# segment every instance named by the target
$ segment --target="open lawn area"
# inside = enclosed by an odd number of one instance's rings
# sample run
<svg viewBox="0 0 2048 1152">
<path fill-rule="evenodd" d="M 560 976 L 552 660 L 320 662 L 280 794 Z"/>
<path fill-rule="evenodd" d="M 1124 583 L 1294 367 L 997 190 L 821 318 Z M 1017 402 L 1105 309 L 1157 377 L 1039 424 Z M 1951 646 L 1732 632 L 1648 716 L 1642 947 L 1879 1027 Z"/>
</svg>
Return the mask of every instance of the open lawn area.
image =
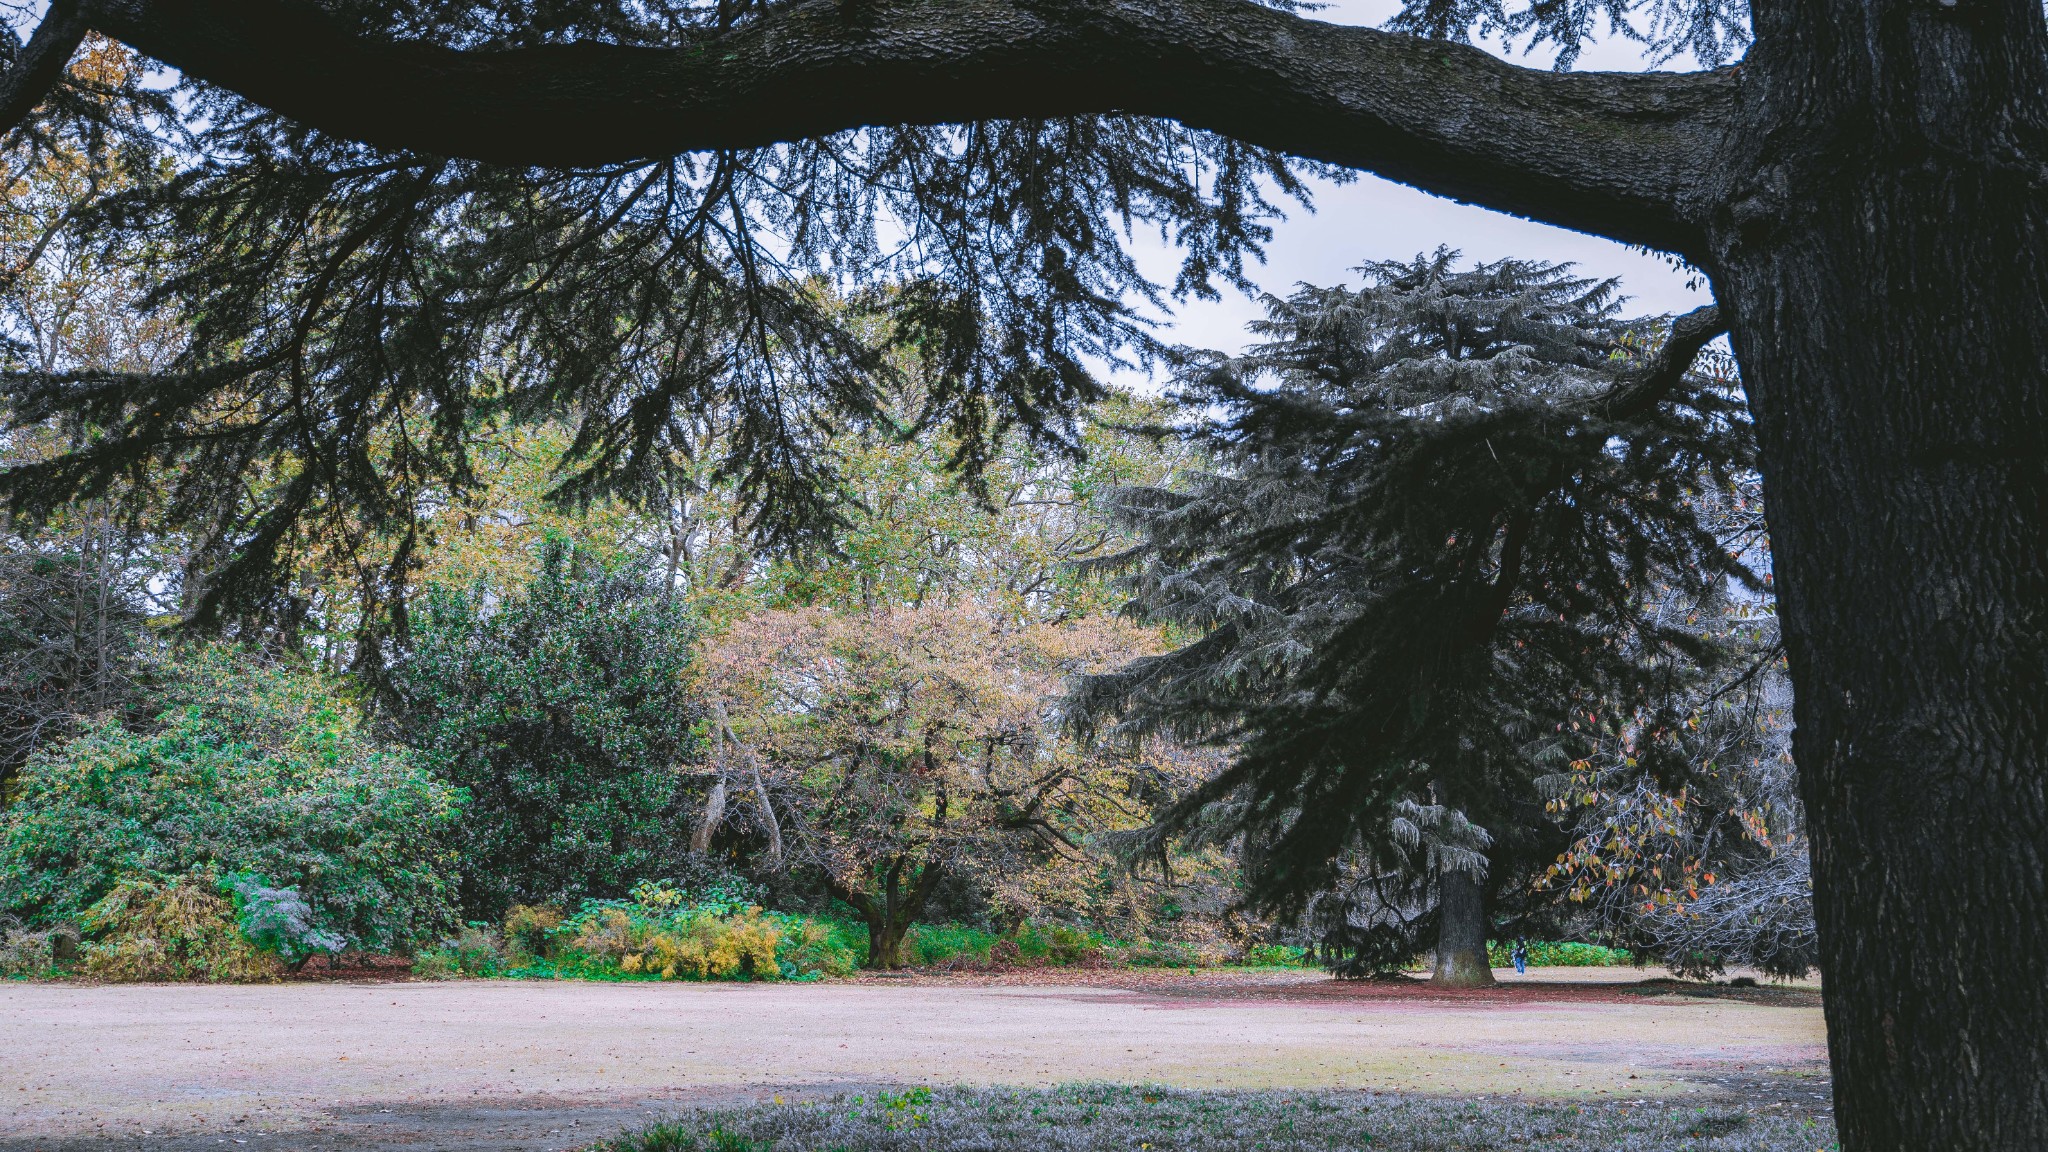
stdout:
<svg viewBox="0 0 2048 1152">
<path fill-rule="evenodd" d="M 1540 970 L 1485 992 L 1435 992 L 1425 983 L 1339 983 L 1311 973 L 1070 973 L 1055 977 L 916 977 L 792 985 L 492 981 L 193 986 L 0 984 L 0 1150 L 117 1148 L 548 1149 L 584 1147 L 696 1107 L 740 1110 L 686 1118 L 678 1139 L 620 1146 L 684 1149 L 698 1132 L 714 1147 L 1011 1147 L 1046 1116 L 1069 1117 L 1024 1142 L 1032 1147 L 1221 1149 L 1288 1134 L 1283 1147 L 1807 1149 L 1831 1148 L 1820 997 L 1811 987 L 1712 988 L 1648 981 L 1634 970 Z M 1201 1094 L 1099 1101 L 1076 1089 L 1050 1096 L 964 1095 L 951 1087 L 1034 1089 L 1074 1084 L 1158 1086 Z M 1179 1117 L 1156 1140 L 1123 1140 L 1138 1104 Z M 1369 1135 L 1373 1116 L 1397 1124 L 1408 1144 Z"/>
</svg>

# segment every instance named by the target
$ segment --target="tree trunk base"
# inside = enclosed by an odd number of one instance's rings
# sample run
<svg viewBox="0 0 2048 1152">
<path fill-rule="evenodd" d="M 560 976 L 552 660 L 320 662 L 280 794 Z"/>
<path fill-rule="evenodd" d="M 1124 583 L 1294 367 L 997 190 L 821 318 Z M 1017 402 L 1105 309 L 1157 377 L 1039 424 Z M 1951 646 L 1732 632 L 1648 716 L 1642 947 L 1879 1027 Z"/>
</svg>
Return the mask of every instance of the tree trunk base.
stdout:
<svg viewBox="0 0 2048 1152">
<path fill-rule="evenodd" d="M 1489 962 L 1486 943 L 1490 925 L 1485 912 L 1486 894 L 1479 881 L 1462 871 L 1446 869 L 1440 877 L 1439 931 L 1431 982 L 1445 987 L 1487 987 L 1496 984 Z"/>
<path fill-rule="evenodd" d="M 1439 953 L 1433 965 L 1431 977 L 1432 984 L 1449 987 L 1490 987 L 1497 983 L 1485 953 L 1482 949 L 1475 955 L 1468 950 Z"/>
</svg>

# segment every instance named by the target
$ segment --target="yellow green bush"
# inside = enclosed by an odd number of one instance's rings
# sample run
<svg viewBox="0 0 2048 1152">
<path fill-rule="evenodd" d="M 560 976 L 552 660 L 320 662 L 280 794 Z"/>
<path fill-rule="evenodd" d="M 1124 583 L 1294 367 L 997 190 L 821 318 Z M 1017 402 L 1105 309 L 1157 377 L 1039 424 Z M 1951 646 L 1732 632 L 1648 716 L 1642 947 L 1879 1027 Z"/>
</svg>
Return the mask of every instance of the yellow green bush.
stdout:
<svg viewBox="0 0 2048 1152">
<path fill-rule="evenodd" d="M 441 979 L 471 977 L 710 980 L 806 980 L 852 973 L 861 956 L 845 925 L 761 910 L 747 890 L 732 884 L 691 891 L 663 882 L 644 882 L 633 886 L 627 899 L 586 900 L 572 916 L 551 905 L 514 905 L 501 925 L 471 923 L 462 933 L 416 955 L 413 971 L 420 976 Z"/>
<path fill-rule="evenodd" d="M 753 906 L 722 914 L 662 907 L 651 910 L 640 905 L 604 906 L 592 904 L 572 922 L 577 930 L 566 941 L 566 952 L 602 966 L 615 965 L 618 972 L 628 975 L 652 975 L 667 979 L 778 979 L 784 974 L 776 959 L 783 926 Z"/>
<path fill-rule="evenodd" d="M 655 974 L 665 979 L 688 978 L 700 979 L 746 977 L 771 980 L 781 976 L 775 953 L 780 931 L 754 908 L 733 916 L 696 918 L 668 927 L 638 933 L 619 962 L 621 972 Z"/>
<path fill-rule="evenodd" d="M 520 904 L 512 907 L 507 913 L 503 930 L 505 941 L 516 951 L 537 958 L 546 956 L 550 946 L 552 933 L 562 925 L 565 918 L 559 909 L 551 905 L 532 905 Z"/>
<path fill-rule="evenodd" d="M 202 980 L 222 982 L 276 980 L 282 967 L 277 957 L 258 950 L 240 931 L 233 906 L 202 876 L 184 876 L 168 884 L 140 878 L 124 879 L 83 913 L 81 924 L 95 939 L 83 948 L 86 975 L 109 981 Z"/>
<path fill-rule="evenodd" d="M 600 907 L 588 909 L 578 919 L 577 931 L 570 943 L 574 951 L 592 959 L 619 961 L 634 949 L 636 932 L 635 918 L 623 907 Z M 639 934 L 643 935 L 647 929 L 643 927 Z"/>
</svg>

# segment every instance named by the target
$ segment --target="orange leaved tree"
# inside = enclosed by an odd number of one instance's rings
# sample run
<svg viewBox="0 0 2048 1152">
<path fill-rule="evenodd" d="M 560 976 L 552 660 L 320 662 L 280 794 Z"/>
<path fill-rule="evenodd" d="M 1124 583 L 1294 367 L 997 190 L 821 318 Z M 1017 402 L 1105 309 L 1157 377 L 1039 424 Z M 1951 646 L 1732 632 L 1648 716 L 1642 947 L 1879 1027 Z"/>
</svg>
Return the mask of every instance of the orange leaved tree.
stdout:
<svg viewBox="0 0 2048 1152">
<path fill-rule="evenodd" d="M 1115 663 L 1147 649 L 1148 636 L 1133 626 L 1097 617 L 1063 625 L 1015 626 L 968 605 L 839 613 L 818 609 L 774 611 L 748 616 L 706 647 L 705 670 L 710 694 L 725 715 L 727 745 L 759 772 L 787 828 L 786 846 L 796 863 L 815 869 L 830 892 L 860 913 L 869 932 L 868 967 L 901 967 L 903 939 L 943 879 L 988 880 L 1027 855 L 1072 854 L 1099 828 L 1134 822 L 1140 807 L 1128 802 L 1139 776 L 1157 769 L 1136 756 L 1088 752 L 1060 734 L 1054 706 L 1067 675 Z"/>
</svg>

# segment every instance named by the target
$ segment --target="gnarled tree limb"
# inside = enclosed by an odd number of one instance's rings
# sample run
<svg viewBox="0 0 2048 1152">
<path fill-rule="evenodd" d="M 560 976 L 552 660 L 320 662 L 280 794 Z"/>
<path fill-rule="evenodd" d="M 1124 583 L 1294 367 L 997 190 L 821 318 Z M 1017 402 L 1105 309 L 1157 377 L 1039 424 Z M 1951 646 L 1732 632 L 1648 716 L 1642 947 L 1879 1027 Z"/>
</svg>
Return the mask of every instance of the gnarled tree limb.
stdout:
<svg viewBox="0 0 2048 1152">
<path fill-rule="evenodd" d="M 1691 192 L 1719 149 L 1733 115 L 1736 81 L 1728 74 L 1562 74 L 1516 67 L 1471 47 L 1309 20 L 1239 0 L 806 0 L 745 25 L 672 47 L 579 44 L 504 50 L 466 50 L 361 37 L 305 0 L 98 0 L 89 11 L 90 26 L 183 71 L 320 129 L 373 144 L 501 163 L 571 166 L 787 141 L 865 126 L 1119 112 L 1164 117 L 1293 154 L 1375 172 L 1434 192 L 1637 243 L 1689 253 L 1700 246 Z"/>
<path fill-rule="evenodd" d="M 0 126 L 10 130 L 21 123 L 57 83 L 70 59 L 88 30 L 88 22 L 76 0 L 53 0 L 43 19 L 25 46 L 19 46 L 0 75 Z M 12 31 L 0 31 L 7 42 L 3 47 L 16 48 Z"/>
<path fill-rule="evenodd" d="M 1614 419 L 1624 419 L 1641 413 L 1670 392 L 1679 382 L 1707 343 L 1727 331 L 1727 322 L 1718 305 L 1706 305 L 1674 318 L 1669 336 L 1649 362 L 1623 382 L 1603 395 L 1598 404 L 1604 415 Z"/>
</svg>

